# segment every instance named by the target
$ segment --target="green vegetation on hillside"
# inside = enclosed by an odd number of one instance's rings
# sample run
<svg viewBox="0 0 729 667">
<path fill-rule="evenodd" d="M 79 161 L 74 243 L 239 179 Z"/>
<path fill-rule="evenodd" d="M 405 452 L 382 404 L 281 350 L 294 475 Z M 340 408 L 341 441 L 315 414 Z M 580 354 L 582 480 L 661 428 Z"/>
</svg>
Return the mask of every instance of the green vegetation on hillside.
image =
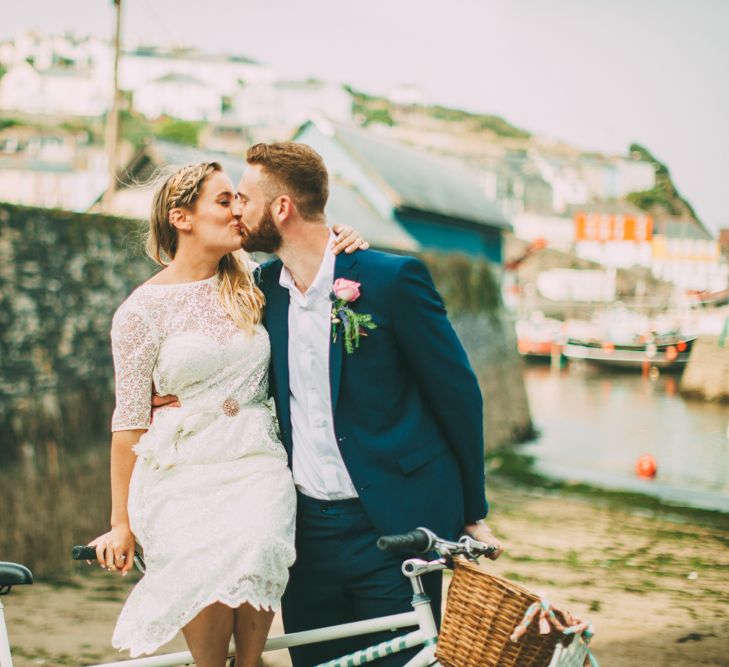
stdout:
<svg viewBox="0 0 729 667">
<path fill-rule="evenodd" d="M 513 126 L 500 116 L 485 114 L 477 114 L 457 109 L 437 105 L 435 106 L 422 107 L 428 114 L 435 118 L 453 122 L 467 123 L 474 126 L 478 129 L 490 131 L 499 136 L 510 138 L 527 139 L 531 136 L 529 132 Z"/>
<path fill-rule="evenodd" d="M 140 114 L 124 110 L 120 114 L 120 136 L 137 148 L 150 139 L 155 138 L 185 145 L 198 146 L 200 133 L 204 126 L 203 122 L 192 122 L 166 117 L 154 121 L 150 121 Z"/>
<path fill-rule="evenodd" d="M 163 118 L 153 124 L 153 129 L 154 136 L 162 140 L 193 146 L 198 146 L 200 132 L 205 124 L 201 122 L 193 122 L 169 118 Z"/>
<path fill-rule="evenodd" d="M 529 132 L 513 126 L 500 116 L 474 113 L 438 105 L 421 106 L 415 105 L 412 110 L 419 112 L 438 120 L 453 123 L 460 123 L 468 125 L 473 129 L 492 132 L 498 136 L 508 138 L 527 139 L 531 136 Z M 392 126 L 396 123 L 394 116 L 398 112 L 409 111 L 411 107 L 400 107 L 394 104 L 384 97 L 371 95 L 354 89 L 350 87 L 345 87 L 353 98 L 353 115 L 362 117 L 365 126 L 375 122 Z"/>
<path fill-rule="evenodd" d="M 376 123 L 383 124 L 389 126 L 394 125 L 394 121 L 391 115 L 391 105 L 389 101 L 382 97 L 372 96 L 345 86 L 345 88 L 352 96 L 353 102 L 352 111 L 355 118 L 360 117 L 364 126 Z"/>
<path fill-rule="evenodd" d="M 19 120 L 11 118 L 0 118 L 0 130 L 11 127 L 21 124 Z"/>
<path fill-rule="evenodd" d="M 660 213 L 675 216 L 681 216 L 686 215 L 698 224 L 703 226 L 690 203 L 680 195 L 671 178 L 668 168 L 661 162 L 646 148 L 638 144 L 630 144 L 630 154 L 644 161 L 649 162 L 655 165 L 656 173 L 655 187 L 651 190 L 629 193 L 626 199 L 643 210 L 653 213 Z"/>
</svg>

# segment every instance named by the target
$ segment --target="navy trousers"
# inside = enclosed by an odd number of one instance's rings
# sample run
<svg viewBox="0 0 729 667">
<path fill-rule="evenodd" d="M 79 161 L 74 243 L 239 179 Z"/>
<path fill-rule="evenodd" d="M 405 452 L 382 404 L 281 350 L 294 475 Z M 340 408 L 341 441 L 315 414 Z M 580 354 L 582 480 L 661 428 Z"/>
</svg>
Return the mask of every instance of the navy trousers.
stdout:
<svg viewBox="0 0 729 667">
<path fill-rule="evenodd" d="M 400 569 L 404 556 L 379 551 L 375 545 L 379 535 L 365 514 L 359 500 L 319 501 L 298 493 L 297 535 L 296 539 L 297 559 L 290 572 L 290 580 L 283 599 L 283 621 L 287 633 L 411 611 L 412 586 Z M 402 629 L 337 640 L 290 649 L 294 667 L 310 667 L 337 657 L 395 637 L 411 629 Z M 424 578 L 425 589 L 431 599 L 437 623 L 440 619 L 441 589 L 441 573 L 431 573 Z M 374 662 L 379 667 L 398 667 L 405 664 L 419 649 L 411 649 Z"/>
</svg>

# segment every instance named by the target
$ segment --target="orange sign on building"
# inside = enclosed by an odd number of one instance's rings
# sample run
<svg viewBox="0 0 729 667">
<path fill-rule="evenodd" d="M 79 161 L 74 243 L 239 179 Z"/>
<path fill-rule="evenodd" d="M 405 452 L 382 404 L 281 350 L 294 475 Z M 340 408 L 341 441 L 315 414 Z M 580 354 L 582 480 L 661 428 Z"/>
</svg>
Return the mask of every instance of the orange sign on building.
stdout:
<svg viewBox="0 0 729 667">
<path fill-rule="evenodd" d="M 648 215 L 613 214 L 589 212 L 577 212 L 574 217 L 575 227 L 575 241 L 597 241 L 602 242 L 617 241 L 649 242 L 652 238 L 653 219 Z"/>
</svg>

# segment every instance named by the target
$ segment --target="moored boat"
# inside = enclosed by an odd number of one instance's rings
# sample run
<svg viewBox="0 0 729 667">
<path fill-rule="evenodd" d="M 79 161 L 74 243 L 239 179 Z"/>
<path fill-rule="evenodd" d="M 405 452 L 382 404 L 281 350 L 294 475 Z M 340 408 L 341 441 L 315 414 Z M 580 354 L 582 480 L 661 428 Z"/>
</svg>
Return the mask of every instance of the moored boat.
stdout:
<svg viewBox="0 0 729 667">
<path fill-rule="evenodd" d="M 654 367 L 663 370 L 682 370 L 689 358 L 692 345 L 696 337 L 681 338 L 677 337 L 670 338 L 662 337 L 659 339 L 631 344 L 617 344 L 607 341 L 584 341 L 569 339 L 562 349 L 562 354 L 570 361 L 579 360 L 602 366 L 611 367 L 618 369 L 633 369 L 640 370 L 646 367 Z"/>
</svg>

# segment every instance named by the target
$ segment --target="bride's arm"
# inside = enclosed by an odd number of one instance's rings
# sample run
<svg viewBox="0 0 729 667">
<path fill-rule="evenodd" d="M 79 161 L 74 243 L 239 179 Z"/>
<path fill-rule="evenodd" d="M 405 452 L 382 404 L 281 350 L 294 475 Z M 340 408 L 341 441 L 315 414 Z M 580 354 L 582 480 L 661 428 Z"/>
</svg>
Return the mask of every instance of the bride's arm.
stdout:
<svg viewBox="0 0 729 667">
<path fill-rule="evenodd" d="M 115 372 L 116 396 L 116 406 L 112 420 L 111 465 L 111 484 L 112 508 L 109 531 L 93 540 L 90 545 L 96 547 L 98 564 L 109 570 L 116 570 L 126 574 L 133 566 L 135 538 L 131 530 L 127 507 L 131 475 L 136 459 L 133 447 L 150 426 L 149 396 L 152 392 L 152 375 L 157 356 L 159 339 L 156 330 L 142 312 L 123 306 L 115 315 L 111 333 Z"/>
<path fill-rule="evenodd" d="M 127 508 L 130 479 L 136 460 L 136 455 L 132 449 L 146 431 L 142 429 L 113 432 L 112 436 L 111 449 L 111 490 L 112 504 L 110 530 L 88 544 L 97 548 L 97 560 L 101 566 L 111 571 L 120 571 L 124 576 L 133 566 L 135 538 L 131 530 Z"/>
</svg>

